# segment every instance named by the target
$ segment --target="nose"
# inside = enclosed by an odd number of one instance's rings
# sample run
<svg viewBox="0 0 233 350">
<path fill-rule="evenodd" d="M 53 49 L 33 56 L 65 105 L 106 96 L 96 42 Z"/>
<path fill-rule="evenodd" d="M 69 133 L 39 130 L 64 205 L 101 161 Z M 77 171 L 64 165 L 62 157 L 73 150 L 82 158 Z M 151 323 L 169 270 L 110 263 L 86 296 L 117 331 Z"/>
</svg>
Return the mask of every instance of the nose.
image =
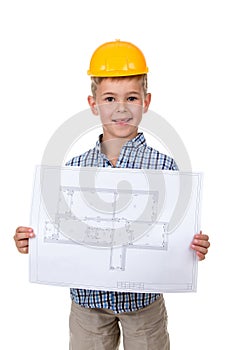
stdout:
<svg viewBox="0 0 233 350">
<path fill-rule="evenodd" d="M 126 104 L 123 102 L 117 102 L 116 111 L 116 112 L 123 113 L 127 111 Z"/>
</svg>

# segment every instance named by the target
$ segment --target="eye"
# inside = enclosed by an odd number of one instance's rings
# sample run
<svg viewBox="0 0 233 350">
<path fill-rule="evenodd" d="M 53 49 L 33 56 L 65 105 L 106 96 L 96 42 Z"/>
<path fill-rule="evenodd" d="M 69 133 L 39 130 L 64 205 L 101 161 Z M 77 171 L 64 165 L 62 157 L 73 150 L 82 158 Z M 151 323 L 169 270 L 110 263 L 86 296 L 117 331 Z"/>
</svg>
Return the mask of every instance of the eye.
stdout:
<svg viewBox="0 0 233 350">
<path fill-rule="evenodd" d="M 138 100 L 138 98 L 134 96 L 130 96 L 130 98 L 129 96 L 127 100 L 130 102 L 133 102 L 137 100 Z"/>
<path fill-rule="evenodd" d="M 114 102 L 115 100 L 115 98 L 111 96 L 107 97 L 105 99 L 106 102 Z"/>
</svg>

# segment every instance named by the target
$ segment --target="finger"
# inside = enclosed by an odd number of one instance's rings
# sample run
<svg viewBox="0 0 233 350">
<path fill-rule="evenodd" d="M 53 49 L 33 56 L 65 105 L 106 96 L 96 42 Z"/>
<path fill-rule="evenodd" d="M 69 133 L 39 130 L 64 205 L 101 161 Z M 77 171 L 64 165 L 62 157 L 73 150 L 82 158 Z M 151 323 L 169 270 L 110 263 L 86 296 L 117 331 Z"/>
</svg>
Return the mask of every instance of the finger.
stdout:
<svg viewBox="0 0 233 350">
<path fill-rule="evenodd" d="M 16 242 L 15 241 L 16 245 L 17 248 L 20 253 L 27 254 L 28 252 L 28 239 L 23 240 L 17 241 Z"/>
<path fill-rule="evenodd" d="M 19 248 L 18 249 L 19 252 L 23 254 L 28 254 L 28 245 L 27 247 Z"/>
<path fill-rule="evenodd" d="M 20 240 L 16 242 L 16 245 L 18 249 L 28 247 L 28 239 L 22 239 L 24 240 Z"/>
<path fill-rule="evenodd" d="M 210 243 L 206 240 L 201 239 L 197 239 L 195 238 L 192 243 L 194 245 L 206 248 L 209 248 L 210 247 Z"/>
<path fill-rule="evenodd" d="M 206 240 L 204 241 L 209 241 L 209 236 L 205 234 L 196 234 L 194 237 L 197 239 Z"/>
<path fill-rule="evenodd" d="M 16 230 L 16 233 L 31 232 L 33 232 L 33 229 L 30 227 L 19 226 Z"/>
<path fill-rule="evenodd" d="M 197 252 L 198 253 L 205 255 L 208 253 L 208 249 L 204 247 L 192 244 L 191 247 L 191 248 Z"/>
<path fill-rule="evenodd" d="M 198 257 L 199 262 L 200 261 L 201 261 L 205 259 L 205 254 L 203 254 L 199 252 L 196 253 Z"/>
<path fill-rule="evenodd" d="M 21 233 L 15 233 L 15 235 L 13 237 L 15 241 L 16 242 L 22 240 L 31 238 L 35 236 L 36 235 L 32 232 L 23 232 Z"/>
<path fill-rule="evenodd" d="M 19 241 L 18 240 L 31 238 L 35 236 L 34 232 L 32 228 L 22 227 L 18 227 L 16 231 L 14 236 L 13 237 L 15 241 Z"/>
</svg>

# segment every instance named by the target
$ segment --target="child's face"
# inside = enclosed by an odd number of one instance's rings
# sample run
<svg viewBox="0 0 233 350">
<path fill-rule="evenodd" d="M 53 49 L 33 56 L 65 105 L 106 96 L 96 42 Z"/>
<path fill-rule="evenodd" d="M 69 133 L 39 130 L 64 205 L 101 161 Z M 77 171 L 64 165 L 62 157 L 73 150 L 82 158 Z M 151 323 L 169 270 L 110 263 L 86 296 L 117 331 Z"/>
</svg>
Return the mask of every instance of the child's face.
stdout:
<svg viewBox="0 0 233 350">
<path fill-rule="evenodd" d="M 138 134 L 138 126 L 142 118 L 142 114 L 147 111 L 150 103 L 151 94 L 144 95 L 142 80 L 136 77 L 119 79 L 111 78 L 107 78 L 102 80 L 100 84 L 98 84 L 96 92 L 96 97 L 89 96 L 88 101 L 93 113 L 100 116 L 101 122 L 103 126 L 103 141 L 121 138 L 126 139 L 132 139 Z"/>
</svg>

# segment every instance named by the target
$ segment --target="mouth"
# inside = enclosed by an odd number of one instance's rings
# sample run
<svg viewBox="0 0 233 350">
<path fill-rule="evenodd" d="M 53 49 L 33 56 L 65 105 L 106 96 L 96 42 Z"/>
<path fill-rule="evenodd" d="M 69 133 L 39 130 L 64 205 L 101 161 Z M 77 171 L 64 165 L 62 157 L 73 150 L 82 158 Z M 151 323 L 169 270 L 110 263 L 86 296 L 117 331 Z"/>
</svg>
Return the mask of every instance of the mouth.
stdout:
<svg viewBox="0 0 233 350">
<path fill-rule="evenodd" d="M 133 118 L 120 118 L 118 119 L 112 119 L 112 122 L 120 125 L 125 125 L 132 121 Z"/>
</svg>

